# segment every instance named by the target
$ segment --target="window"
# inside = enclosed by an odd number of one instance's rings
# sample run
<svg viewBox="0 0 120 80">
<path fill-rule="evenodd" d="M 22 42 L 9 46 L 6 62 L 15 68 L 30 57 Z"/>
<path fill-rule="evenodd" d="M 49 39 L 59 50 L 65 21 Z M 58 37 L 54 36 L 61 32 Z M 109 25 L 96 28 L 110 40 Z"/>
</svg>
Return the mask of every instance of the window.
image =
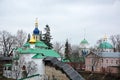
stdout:
<svg viewBox="0 0 120 80">
<path fill-rule="evenodd" d="M 103 63 L 103 59 L 101 59 L 101 63 Z"/>
<path fill-rule="evenodd" d="M 22 68 L 22 70 L 26 70 L 26 67 L 25 64 Z"/>
<path fill-rule="evenodd" d="M 106 60 L 106 63 L 108 63 L 108 60 Z"/>
<path fill-rule="evenodd" d="M 116 59 L 116 64 L 118 64 L 117 60 Z"/>
<path fill-rule="evenodd" d="M 12 70 L 11 65 L 10 67 L 9 65 L 8 70 Z"/>
<path fill-rule="evenodd" d="M 113 60 L 111 60 L 111 63 L 113 63 Z"/>
</svg>

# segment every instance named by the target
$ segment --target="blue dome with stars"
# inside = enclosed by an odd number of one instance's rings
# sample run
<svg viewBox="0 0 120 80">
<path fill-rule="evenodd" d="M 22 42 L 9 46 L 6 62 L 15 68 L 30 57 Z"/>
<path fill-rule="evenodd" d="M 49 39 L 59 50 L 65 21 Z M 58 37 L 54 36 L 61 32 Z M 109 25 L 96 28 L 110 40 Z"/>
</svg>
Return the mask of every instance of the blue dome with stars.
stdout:
<svg viewBox="0 0 120 80">
<path fill-rule="evenodd" d="M 33 30 L 33 34 L 38 35 L 39 35 L 40 32 L 38 28 L 36 28 Z"/>
</svg>

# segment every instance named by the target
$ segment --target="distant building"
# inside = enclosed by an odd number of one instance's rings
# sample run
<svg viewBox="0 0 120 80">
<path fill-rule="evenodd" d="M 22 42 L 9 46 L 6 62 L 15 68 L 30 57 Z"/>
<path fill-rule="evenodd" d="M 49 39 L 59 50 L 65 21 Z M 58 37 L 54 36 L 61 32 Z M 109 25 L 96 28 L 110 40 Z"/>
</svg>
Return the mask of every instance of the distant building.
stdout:
<svg viewBox="0 0 120 80">
<path fill-rule="evenodd" d="M 100 49 L 96 52 L 90 52 L 87 56 L 86 54 L 85 61 L 85 70 L 87 71 L 91 71 L 104 72 L 117 73 L 118 72 L 118 68 L 120 65 L 120 52 L 113 52 L 113 48 L 111 44 L 108 42 L 107 43 L 107 38 L 105 37 L 103 41 L 99 44 L 98 49 Z"/>
<path fill-rule="evenodd" d="M 85 59 L 85 66 L 86 66 L 85 70 L 87 71 L 91 71 L 104 72 L 117 73 L 118 72 L 116 68 L 120 66 L 120 52 L 102 52 L 96 53 L 92 52 L 88 54 Z"/>
<path fill-rule="evenodd" d="M 89 52 L 89 45 L 88 41 L 84 38 L 81 42 L 80 44 L 79 51 L 80 56 L 86 56 Z"/>
<path fill-rule="evenodd" d="M 105 36 L 101 43 L 100 43 L 98 47 L 100 53 L 101 52 L 113 52 L 113 46 L 107 41 L 107 37 Z"/>
</svg>

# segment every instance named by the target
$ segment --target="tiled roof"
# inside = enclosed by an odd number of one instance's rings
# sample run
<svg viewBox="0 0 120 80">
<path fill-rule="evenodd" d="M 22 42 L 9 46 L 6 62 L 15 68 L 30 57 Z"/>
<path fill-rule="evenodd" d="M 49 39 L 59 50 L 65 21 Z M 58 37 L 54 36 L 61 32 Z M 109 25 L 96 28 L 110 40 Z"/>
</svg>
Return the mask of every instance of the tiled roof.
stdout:
<svg viewBox="0 0 120 80">
<path fill-rule="evenodd" d="M 116 58 L 120 58 L 120 52 L 101 52 L 97 54 L 103 57 L 111 57 Z"/>
<path fill-rule="evenodd" d="M 120 52 L 95 52 L 97 53 L 93 52 L 91 52 L 87 55 L 86 56 L 86 57 L 90 55 L 91 54 L 98 55 L 96 56 L 107 58 L 120 58 Z M 93 57 L 92 55 L 91 57 Z"/>
</svg>

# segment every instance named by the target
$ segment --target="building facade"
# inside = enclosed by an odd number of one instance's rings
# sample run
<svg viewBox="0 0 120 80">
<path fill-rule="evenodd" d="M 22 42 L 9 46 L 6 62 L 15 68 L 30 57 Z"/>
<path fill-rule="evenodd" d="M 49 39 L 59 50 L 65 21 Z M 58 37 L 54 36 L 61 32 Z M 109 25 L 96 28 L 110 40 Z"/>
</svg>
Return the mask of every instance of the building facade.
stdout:
<svg viewBox="0 0 120 80">
<path fill-rule="evenodd" d="M 94 53 L 92 52 L 86 56 L 85 61 L 86 68 L 84 69 L 87 71 L 91 71 L 104 72 L 117 73 L 117 71 L 113 68 L 116 68 L 120 66 L 120 53 L 118 52 L 106 52 Z"/>
<path fill-rule="evenodd" d="M 13 53 L 13 57 L 12 61 L 13 60 L 11 64 L 7 65 L 5 65 L 3 73 L 3 77 L 4 76 L 8 78 L 19 79 L 24 78 L 28 76 L 29 76 L 37 75 L 37 79 L 38 78 L 40 78 L 36 80 L 44 79 L 43 78 L 45 75 L 45 65 L 43 61 L 44 58 L 49 56 L 50 57 L 56 57 L 59 61 L 61 58 L 61 56 L 55 51 L 51 49 L 48 49 L 48 47 L 45 43 L 40 40 L 40 36 L 41 34 L 39 29 L 38 28 L 38 22 L 36 19 L 35 26 L 35 30 L 34 28 L 33 33 L 31 39 L 22 46 L 22 47 L 14 49 Z M 38 76 L 39 74 L 39 77 Z"/>
</svg>

